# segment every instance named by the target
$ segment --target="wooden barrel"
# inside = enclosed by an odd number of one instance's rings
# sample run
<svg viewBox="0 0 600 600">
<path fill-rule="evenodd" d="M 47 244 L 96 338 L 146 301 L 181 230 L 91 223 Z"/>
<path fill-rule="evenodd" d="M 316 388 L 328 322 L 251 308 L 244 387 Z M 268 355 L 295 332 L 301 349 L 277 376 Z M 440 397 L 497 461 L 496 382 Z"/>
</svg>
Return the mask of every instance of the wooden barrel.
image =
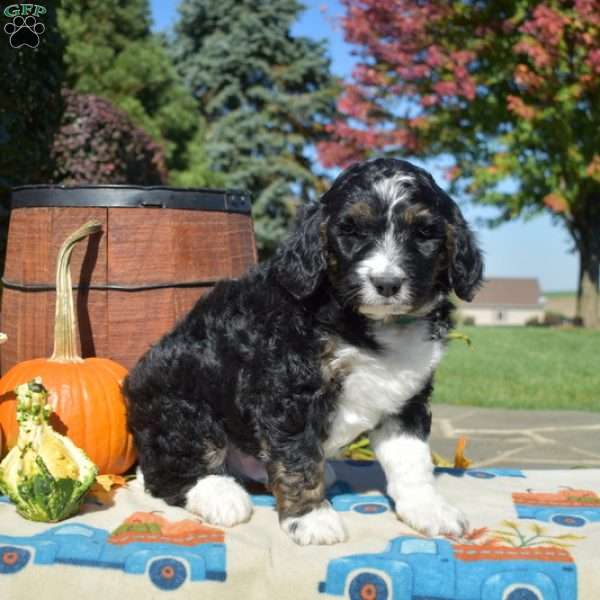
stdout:
<svg viewBox="0 0 600 600">
<path fill-rule="evenodd" d="M 246 193 L 234 190 L 182 189 L 158 187 L 103 186 L 26 186 L 13 189 L 3 286 L 2 309 L 0 329 L 8 335 L 8 341 L 0 347 L 2 373 L 20 361 L 50 355 L 52 351 L 55 297 L 55 267 L 59 246 L 69 234 L 89 219 L 98 219 L 103 225 L 103 230 L 75 249 L 71 266 L 82 356 L 109 357 L 130 369 L 153 342 L 169 330 L 218 279 L 238 276 L 257 261 L 249 197 Z"/>
</svg>

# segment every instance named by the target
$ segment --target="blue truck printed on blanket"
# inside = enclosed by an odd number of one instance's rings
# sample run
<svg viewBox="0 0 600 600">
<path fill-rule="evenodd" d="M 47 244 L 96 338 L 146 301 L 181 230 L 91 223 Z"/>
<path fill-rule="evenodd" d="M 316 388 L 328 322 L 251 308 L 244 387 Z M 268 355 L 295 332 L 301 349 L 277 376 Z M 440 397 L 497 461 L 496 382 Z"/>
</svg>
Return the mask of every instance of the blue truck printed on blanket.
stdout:
<svg viewBox="0 0 600 600">
<path fill-rule="evenodd" d="M 186 580 L 197 581 L 209 580 L 222 581 L 226 580 L 226 551 L 222 531 L 190 520 L 171 523 L 162 517 L 148 513 L 136 513 L 130 517 L 112 534 L 106 530 L 75 522 L 58 525 L 32 536 L 16 536 L 0 535 L 0 576 L 16 573 L 26 567 L 33 556 L 33 563 L 37 565 L 51 565 L 57 563 L 120 570 L 130 574 L 147 574 L 154 585 L 163 590 L 173 590 L 179 588 Z"/>
<path fill-rule="evenodd" d="M 363 494 L 346 493 L 344 494 L 332 495 L 328 494 L 327 496 L 334 510 L 341 512 L 353 511 L 362 514 L 378 514 L 389 511 L 393 506 L 392 502 L 387 496 Z M 273 496 L 269 495 L 252 495 L 251 498 L 254 506 L 261 507 L 275 507 L 275 500 Z"/>
<path fill-rule="evenodd" d="M 556 492 L 540 492 L 530 491 L 511 494 L 519 519 L 533 519 L 546 522 L 550 522 L 567 527 L 582 527 L 592 522 L 600 522 L 600 497 L 594 490 L 587 490 L 566 488 Z"/>
<path fill-rule="evenodd" d="M 462 477 L 467 476 L 478 479 L 490 479 L 498 477 L 525 478 L 526 476 L 521 470 L 512 468 L 482 468 L 466 469 L 451 467 L 435 467 L 435 474 L 447 474 L 456 477 Z M 363 460 L 353 460 L 348 459 L 343 462 L 350 467 L 365 468 L 372 467 L 379 464 L 375 461 Z"/>
<path fill-rule="evenodd" d="M 412 536 L 402 536 L 392 540 L 385 551 L 377 554 L 357 554 L 332 560 L 328 564 L 326 579 L 319 584 L 319 592 L 336 596 L 342 596 L 355 600 L 388 600 L 393 599 L 434 600 L 577 600 L 577 584 L 576 567 L 570 554 L 564 549 L 551 546 L 520 548 L 490 544 L 479 545 L 455 544 L 443 539 L 428 539 Z"/>
<path fill-rule="evenodd" d="M 393 503 L 389 497 L 379 494 L 363 494 L 353 493 L 351 486 L 346 482 L 342 481 L 338 481 L 327 490 L 327 498 L 334 509 L 339 512 L 345 512 L 352 511 L 361 514 L 371 515 L 378 514 L 389 511 L 393 508 Z M 275 507 L 275 500 L 272 495 L 264 494 L 256 494 L 251 496 L 252 501 L 255 506 L 262 507 Z"/>
<path fill-rule="evenodd" d="M 366 494 L 354 493 L 351 486 L 346 481 L 338 481 L 327 490 L 327 497 L 336 511 L 341 512 L 353 511 L 362 514 L 377 514 L 393 510 L 393 502 L 388 496 L 381 494 Z M 442 467 L 435 469 L 436 474 L 447 474 L 457 478 L 467 476 L 479 479 L 489 479 L 497 477 L 506 477 L 525 478 L 524 474 L 519 469 L 486 469 L 468 470 Z M 275 507 L 275 501 L 272 495 L 266 494 L 255 494 L 250 497 L 254 505 L 260 507 Z M 375 464 L 371 461 L 353 461 L 347 460 L 346 463 L 354 466 L 359 464 L 369 466 Z"/>
<path fill-rule="evenodd" d="M 516 469 L 498 468 L 466 469 L 462 469 L 447 467 L 435 467 L 435 474 L 448 474 L 457 477 L 462 477 L 467 476 L 478 479 L 490 479 L 498 477 L 502 477 L 525 478 L 525 474 L 520 470 Z"/>
</svg>

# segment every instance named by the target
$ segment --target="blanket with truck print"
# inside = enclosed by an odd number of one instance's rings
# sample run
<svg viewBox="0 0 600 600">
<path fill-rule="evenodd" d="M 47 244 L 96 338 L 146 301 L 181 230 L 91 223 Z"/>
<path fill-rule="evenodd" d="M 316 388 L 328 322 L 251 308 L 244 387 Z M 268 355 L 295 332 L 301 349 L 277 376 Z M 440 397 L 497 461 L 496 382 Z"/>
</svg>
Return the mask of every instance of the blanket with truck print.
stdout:
<svg viewBox="0 0 600 600">
<path fill-rule="evenodd" d="M 386 496 L 383 475 L 378 463 L 352 460 L 332 463 L 338 479 L 327 492 L 333 508 L 341 512 L 349 534 L 348 542 L 332 546 L 297 547 L 278 527 L 273 497 L 266 492 L 253 494 L 254 512 L 251 522 L 229 529 L 211 526 L 192 514 L 146 495 L 135 479 L 112 494 L 89 493 L 79 514 L 57 524 L 29 522 L 19 517 L 7 497 L 0 497 L 0 598 L 10 600 L 25 598 L 103 600 L 178 598 L 261 599 L 446 600 L 597 600 L 600 596 L 600 470 L 522 471 L 515 469 L 436 469 L 439 490 L 468 515 L 472 529 L 461 539 L 423 538 L 395 518 L 392 501 Z"/>
</svg>

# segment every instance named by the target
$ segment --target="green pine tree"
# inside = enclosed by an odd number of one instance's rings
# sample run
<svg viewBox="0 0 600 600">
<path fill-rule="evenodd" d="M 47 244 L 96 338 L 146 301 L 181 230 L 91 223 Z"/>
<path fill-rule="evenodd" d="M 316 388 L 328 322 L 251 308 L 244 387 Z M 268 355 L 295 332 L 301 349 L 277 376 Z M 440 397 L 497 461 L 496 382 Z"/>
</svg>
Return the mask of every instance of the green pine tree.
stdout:
<svg viewBox="0 0 600 600">
<path fill-rule="evenodd" d="M 196 137 L 199 121 L 195 101 L 176 72 L 164 40 L 151 32 L 151 20 L 148 0 L 63 0 L 59 15 L 59 27 L 66 42 L 65 59 L 67 86 L 79 92 L 95 94 L 106 98 L 129 115 L 135 124 L 141 127 L 163 146 L 168 168 L 176 170 L 191 168 L 187 144 Z"/>
<path fill-rule="evenodd" d="M 291 35 L 290 29 L 303 7 L 295 0 L 183 0 L 179 8 L 180 19 L 176 26 L 173 48 L 177 66 L 199 103 L 199 111 L 206 122 L 206 157 L 212 170 L 224 173 L 224 183 L 229 187 L 239 187 L 251 192 L 254 198 L 253 213 L 258 244 L 263 256 L 267 255 L 285 232 L 298 201 L 307 201 L 322 191 L 323 181 L 314 171 L 308 148 L 324 136 L 324 127 L 334 113 L 334 99 L 337 93 L 337 83 L 331 74 L 325 43 Z"/>
<path fill-rule="evenodd" d="M 224 174 L 213 170 L 210 165 L 206 150 L 206 126 L 201 124 L 198 128 L 194 137 L 190 140 L 185 149 L 181 162 L 185 167 L 180 170 L 172 170 L 170 173 L 170 180 L 172 184 L 181 187 L 203 187 L 222 188 L 226 186 L 226 178 Z"/>
</svg>

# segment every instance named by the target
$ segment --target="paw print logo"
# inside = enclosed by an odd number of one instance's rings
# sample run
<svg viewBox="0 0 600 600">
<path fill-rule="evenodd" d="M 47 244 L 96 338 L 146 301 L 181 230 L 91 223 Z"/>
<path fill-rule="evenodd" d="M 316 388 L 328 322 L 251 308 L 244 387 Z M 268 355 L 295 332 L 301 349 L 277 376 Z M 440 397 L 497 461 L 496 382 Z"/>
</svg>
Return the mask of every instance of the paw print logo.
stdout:
<svg viewBox="0 0 600 600">
<path fill-rule="evenodd" d="M 4 31 L 10 36 L 9 40 L 11 47 L 17 49 L 23 46 L 27 46 L 31 48 L 37 48 L 40 40 L 40 35 L 44 33 L 45 27 L 43 23 L 38 21 L 32 14 L 25 17 L 21 16 L 15 16 L 12 21 L 5 24 Z"/>
</svg>

